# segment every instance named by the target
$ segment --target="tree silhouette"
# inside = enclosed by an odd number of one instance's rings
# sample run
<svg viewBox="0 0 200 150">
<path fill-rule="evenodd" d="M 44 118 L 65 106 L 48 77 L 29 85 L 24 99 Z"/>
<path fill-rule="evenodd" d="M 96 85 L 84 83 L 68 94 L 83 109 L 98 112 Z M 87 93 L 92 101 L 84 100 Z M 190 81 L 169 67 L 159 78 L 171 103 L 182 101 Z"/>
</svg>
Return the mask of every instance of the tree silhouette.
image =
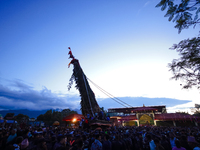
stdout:
<svg viewBox="0 0 200 150">
<path fill-rule="evenodd" d="M 200 46 L 199 48 L 200 42 L 200 37 L 193 37 L 195 38 L 187 39 L 183 40 L 178 43 L 173 45 L 172 50 L 176 50 L 179 54 L 180 58 L 176 59 L 173 59 L 171 63 L 168 64 L 168 66 L 173 74 L 173 75 L 172 79 L 185 81 L 182 87 L 184 88 L 182 89 L 188 89 L 194 87 L 198 89 L 200 88 Z M 191 26 L 195 27 L 196 25 L 200 23 L 199 13 L 200 11 L 200 0 L 184 0 L 180 1 L 166 0 L 162 0 L 155 6 L 157 7 L 161 7 L 162 11 L 168 8 L 167 12 L 164 17 L 169 17 L 168 21 L 172 21 L 176 23 L 175 28 L 177 28 L 179 34 L 183 29 L 187 29 Z"/>
<path fill-rule="evenodd" d="M 155 6 L 157 7 L 161 7 L 162 12 L 163 11 L 167 8 L 168 8 L 167 12 L 165 15 L 165 17 L 169 17 L 168 20 L 176 23 L 175 28 L 177 28 L 179 33 L 184 29 L 186 29 L 190 27 L 191 26 L 195 27 L 196 25 L 200 23 L 199 15 L 200 9 L 200 1 L 198 0 L 183 0 L 179 3 L 175 3 L 174 0 L 162 0 Z"/>
</svg>

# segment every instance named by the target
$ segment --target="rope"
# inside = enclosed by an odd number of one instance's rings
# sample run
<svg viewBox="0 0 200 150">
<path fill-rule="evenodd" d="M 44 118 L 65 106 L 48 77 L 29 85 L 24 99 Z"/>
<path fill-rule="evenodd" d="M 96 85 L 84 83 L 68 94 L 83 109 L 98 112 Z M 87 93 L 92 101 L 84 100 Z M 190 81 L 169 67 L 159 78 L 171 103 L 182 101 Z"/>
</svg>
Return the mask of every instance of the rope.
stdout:
<svg viewBox="0 0 200 150">
<path fill-rule="evenodd" d="M 106 95 L 115 101 L 120 104 L 123 105 L 124 107 L 128 107 L 129 106 L 129 107 L 133 107 L 130 105 L 119 99 L 120 99 L 115 97 L 115 96 L 112 95 L 113 95 L 107 92 L 108 92 L 101 88 L 101 87 L 99 87 L 98 85 L 94 83 L 93 81 L 91 81 L 90 79 L 86 77 L 97 88 Z M 127 105 L 127 106 L 124 106 Z M 122 103 L 124 103 L 122 104 Z M 124 105 L 124 104 L 126 104 Z M 119 102 L 120 101 L 120 102 Z"/>
<path fill-rule="evenodd" d="M 94 114 L 91 103 L 88 91 L 85 79 L 86 75 L 85 78 L 83 73 L 83 78 L 85 85 L 86 90 L 88 97 L 89 102 L 92 113 L 93 117 L 94 115 Z"/>
<path fill-rule="evenodd" d="M 105 92 L 101 89 L 97 87 L 95 88 L 97 88 L 103 93 L 116 102 L 125 107 L 128 108 L 128 107 L 118 101 L 111 97 Z"/>
</svg>

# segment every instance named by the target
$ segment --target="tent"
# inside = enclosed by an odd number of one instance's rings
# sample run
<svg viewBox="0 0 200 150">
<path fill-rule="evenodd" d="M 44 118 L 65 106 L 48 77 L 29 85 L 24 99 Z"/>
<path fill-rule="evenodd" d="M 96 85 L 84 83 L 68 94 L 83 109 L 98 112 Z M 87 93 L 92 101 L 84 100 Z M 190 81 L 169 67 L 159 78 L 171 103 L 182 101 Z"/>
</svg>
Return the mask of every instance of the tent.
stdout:
<svg viewBox="0 0 200 150">
<path fill-rule="evenodd" d="M 62 121 L 80 121 L 82 119 L 83 115 L 79 114 L 73 114 L 69 115 L 63 118 Z"/>
<path fill-rule="evenodd" d="M 52 124 L 55 126 L 59 125 L 61 124 L 57 121 L 56 121 Z"/>
</svg>

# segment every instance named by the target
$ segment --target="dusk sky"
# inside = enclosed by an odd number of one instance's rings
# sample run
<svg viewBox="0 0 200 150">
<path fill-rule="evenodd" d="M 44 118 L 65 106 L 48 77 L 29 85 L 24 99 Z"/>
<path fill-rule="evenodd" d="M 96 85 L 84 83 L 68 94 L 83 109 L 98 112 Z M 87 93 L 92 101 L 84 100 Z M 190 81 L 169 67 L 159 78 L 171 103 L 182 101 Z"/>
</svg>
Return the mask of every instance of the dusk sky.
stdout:
<svg viewBox="0 0 200 150">
<path fill-rule="evenodd" d="M 194 107 L 194 103 L 199 103 L 200 95 L 199 91 L 195 89 L 187 90 L 182 90 L 180 85 L 181 81 L 169 80 L 172 75 L 167 66 L 172 60 L 179 57 L 177 52 L 168 49 L 174 44 L 184 39 L 191 38 L 198 35 L 199 26 L 185 30 L 178 34 L 178 30 L 174 28 L 175 24 L 164 17 L 166 12 L 155 7 L 159 0 L 69 0 L 61 0 L 57 1 L 49 0 L 12 0 L 6 1 L 0 0 L 0 109 L 31 109 L 35 110 L 39 109 L 62 108 L 78 109 L 80 100 L 79 93 L 74 87 L 69 92 L 67 87 L 72 73 L 73 65 L 68 69 L 68 47 L 71 47 L 73 54 L 79 61 L 83 70 L 88 78 L 113 95 L 122 99 L 133 106 L 152 105 L 167 105 L 168 112 L 183 111 L 190 111 L 190 107 Z M 115 104 L 96 88 L 91 85 L 100 106 L 105 108 L 122 107 L 118 103 Z"/>
</svg>

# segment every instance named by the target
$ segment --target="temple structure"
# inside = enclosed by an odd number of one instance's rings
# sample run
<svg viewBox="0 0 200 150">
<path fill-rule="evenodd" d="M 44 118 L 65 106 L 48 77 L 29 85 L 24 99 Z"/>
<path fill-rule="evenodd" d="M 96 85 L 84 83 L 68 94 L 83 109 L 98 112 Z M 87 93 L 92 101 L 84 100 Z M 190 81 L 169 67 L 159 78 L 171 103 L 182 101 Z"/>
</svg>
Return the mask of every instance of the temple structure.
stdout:
<svg viewBox="0 0 200 150">
<path fill-rule="evenodd" d="M 161 106 L 145 106 L 143 105 L 142 107 L 138 107 L 120 108 L 112 108 L 108 109 L 108 115 L 109 113 L 111 119 L 114 123 L 114 125 L 119 126 L 119 125 L 128 126 L 145 126 L 149 125 L 162 126 L 198 126 L 199 123 L 200 125 L 200 118 L 196 116 L 191 115 L 182 113 L 167 113 L 167 110 L 165 105 Z"/>
</svg>

